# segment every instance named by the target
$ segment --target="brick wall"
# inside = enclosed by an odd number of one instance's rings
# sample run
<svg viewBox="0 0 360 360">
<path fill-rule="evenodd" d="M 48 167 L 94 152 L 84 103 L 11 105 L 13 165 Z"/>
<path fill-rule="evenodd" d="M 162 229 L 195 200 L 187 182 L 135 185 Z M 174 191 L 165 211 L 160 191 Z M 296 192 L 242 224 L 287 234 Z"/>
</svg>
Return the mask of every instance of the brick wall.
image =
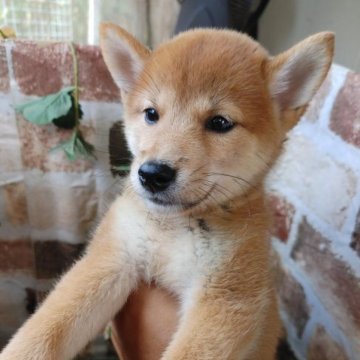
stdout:
<svg viewBox="0 0 360 360">
<path fill-rule="evenodd" d="M 269 199 L 274 213 L 274 223 L 272 231 L 278 273 L 277 280 L 282 315 L 290 342 L 299 359 L 324 360 L 360 359 L 360 183 L 360 76 L 334 65 L 330 74 L 298 126 L 289 134 L 284 153 L 268 180 Z"/>
<path fill-rule="evenodd" d="M 121 119 L 121 109 L 119 93 L 106 68 L 98 48 L 87 46 L 77 46 L 76 51 L 79 70 L 80 102 L 84 113 L 81 128 L 87 140 L 96 146 L 97 162 L 86 160 L 68 161 L 62 152 L 49 153 L 49 149 L 70 136 L 71 130 L 61 130 L 53 125 L 41 126 L 33 125 L 14 112 L 13 106 L 41 96 L 56 92 L 65 87 L 74 85 L 73 64 L 69 43 L 36 43 L 20 41 L 0 42 L 0 349 L 8 339 L 34 309 L 59 276 L 65 271 L 80 254 L 99 215 L 106 197 L 113 197 L 116 180 L 111 176 L 108 152 L 110 128 Z M 121 140 L 116 146 L 125 146 Z"/>
<path fill-rule="evenodd" d="M 109 141 L 123 148 L 118 125 L 121 115 L 118 92 L 105 67 L 97 47 L 77 46 L 79 67 L 80 99 L 84 113 L 82 127 L 87 139 L 96 146 L 98 162 L 79 160 L 71 163 L 60 153 L 49 154 L 48 149 L 70 135 L 67 131 L 56 129 L 51 125 L 42 127 L 32 125 L 14 112 L 13 106 L 38 96 L 49 94 L 73 83 L 73 70 L 69 44 L 38 44 L 17 41 L 0 44 L 0 347 L 34 309 L 38 302 L 53 285 L 55 280 L 82 250 L 107 195 L 114 194 L 114 180 L 110 175 L 108 152 Z M 298 126 L 290 133 L 285 153 L 270 177 L 267 186 L 271 205 L 274 211 L 273 242 L 276 256 L 277 280 L 282 315 L 290 344 L 300 359 L 321 360 L 359 359 L 360 339 L 360 149 L 360 76 L 335 66 Z"/>
</svg>

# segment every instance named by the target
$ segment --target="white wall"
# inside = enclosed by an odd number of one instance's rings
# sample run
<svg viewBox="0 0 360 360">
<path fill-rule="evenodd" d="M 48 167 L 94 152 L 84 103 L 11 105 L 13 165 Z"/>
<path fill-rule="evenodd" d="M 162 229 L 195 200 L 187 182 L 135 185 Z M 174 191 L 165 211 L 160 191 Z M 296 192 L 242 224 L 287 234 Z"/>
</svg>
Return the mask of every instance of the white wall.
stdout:
<svg viewBox="0 0 360 360">
<path fill-rule="evenodd" d="M 273 54 L 277 54 L 309 35 L 319 31 L 330 30 L 336 32 L 336 48 L 335 61 L 340 64 L 357 71 L 360 71 L 360 0 L 271 0 L 269 5 L 261 21 L 259 41 Z"/>
</svg>

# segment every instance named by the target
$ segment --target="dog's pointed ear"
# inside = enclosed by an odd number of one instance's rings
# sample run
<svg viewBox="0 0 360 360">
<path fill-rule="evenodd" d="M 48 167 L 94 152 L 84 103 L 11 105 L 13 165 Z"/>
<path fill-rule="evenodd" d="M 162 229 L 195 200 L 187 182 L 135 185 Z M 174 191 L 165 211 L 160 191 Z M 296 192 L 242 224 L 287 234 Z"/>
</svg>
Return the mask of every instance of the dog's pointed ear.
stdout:
<svg viewBox="0 0 360 360">
<path fill-rule="evenodd" d="M 283 53 L 271 59 L 267 64 L 267 76 L 269 84 L 271 96 L 277 101 L 281 111 L 293 110 L 307 105 L 320 86 L 328 72 L 333 58 L 334 46 L 334 34 L 330 32 L 322 32 L 309 37 Z"/>
<path fill-rule="evenodd" d="M 100 26 L 100 45 L 104 60 L 115 82 L 123 93 L 129 92 L 139 75 L 146 59 L 150 55 L 150 50 L 140 43 L 136 38 L 120 27 L 111 23 L 102 23 Z"/>
</svg>

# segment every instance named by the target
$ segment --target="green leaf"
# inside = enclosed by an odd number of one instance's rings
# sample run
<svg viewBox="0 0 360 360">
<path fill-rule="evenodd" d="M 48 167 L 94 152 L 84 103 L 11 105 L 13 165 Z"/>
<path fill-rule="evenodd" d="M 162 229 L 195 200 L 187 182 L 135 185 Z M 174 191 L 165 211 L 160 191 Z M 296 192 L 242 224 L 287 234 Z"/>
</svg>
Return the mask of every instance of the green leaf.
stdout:
<svg viewBox="0 0 360 360">
<path fill-rule="evenodd" d="M 35 124 L 41 125 L 45 125 L 51 123 L 55 119 L 65 115 L 68 113 L 72 106 L 72 97 L 70 93 L 76 88 L 73 87 L 67 87 L 56 93 L 42 97 L 39 99 L 15 106 L 15 110 L 20 113 L 29 121 Z"/>
<path fill-rule="evenodd" d="M 52 149 L 51 151 L 56 151 L 54 150 L 62 149 L 69 160 L 73 161 L 79 158 L 92 158 L 97 159 L 94 153 L 95 149 L 93 145 L 87 142 L 83 137 L 83 136 L 79 130 L 75 130 L 69 140 L 60 144 Z"/>
</svg>

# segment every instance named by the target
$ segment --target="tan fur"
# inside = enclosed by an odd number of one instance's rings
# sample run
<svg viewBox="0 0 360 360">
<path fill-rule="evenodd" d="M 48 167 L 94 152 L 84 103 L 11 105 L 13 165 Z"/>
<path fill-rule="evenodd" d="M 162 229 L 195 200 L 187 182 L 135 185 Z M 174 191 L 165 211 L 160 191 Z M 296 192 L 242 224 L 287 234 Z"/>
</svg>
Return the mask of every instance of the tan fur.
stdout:
<svg viewBox="0 0 360 360">
<path fill-rule="evenodd" d="M 65 275 L 41 307 L 18 332 L 0 356 L 0 360 L 70 359 L 114 316 L 140 281 L 154 282 L 174 294 L 182 302 L 178 329 L 163 356 L 162 360 L 226 359 L 269 360 L 274 358 L 280 327 L 270 269 L 269 219 L 264 201 L 263 180 L 279 153 L 287 130 L 294 124 L 327 74 L 332 59 L 333 34 L 323 33 L 311 37 L 278 57 L 271 58 L 261 46 L 245 35 L 225 30 L 195 30 L 182 34 L 151 52 L 116 25 L 104 24 L 101 33 L 103 55 L 111 73 L 121 88 L 125 115 L 125 131 L 134 159 L 125 191 L 114 203 L 97 230 L 85 256 Z M 170 195 L 168 205 L 154 205 L 140 185 L 137 173 L 140 165 L 152 159 L 166 161 L 179 170 L 176 188 Z M 206 120 L 219 114 L 234 122 L 234 128 L 227 133 L 219 134 L 205 129 Z M 157 124 L 149 125 L 144 121 L 144 108 L 155 107 L 161 116 Z"/>
</svg>

